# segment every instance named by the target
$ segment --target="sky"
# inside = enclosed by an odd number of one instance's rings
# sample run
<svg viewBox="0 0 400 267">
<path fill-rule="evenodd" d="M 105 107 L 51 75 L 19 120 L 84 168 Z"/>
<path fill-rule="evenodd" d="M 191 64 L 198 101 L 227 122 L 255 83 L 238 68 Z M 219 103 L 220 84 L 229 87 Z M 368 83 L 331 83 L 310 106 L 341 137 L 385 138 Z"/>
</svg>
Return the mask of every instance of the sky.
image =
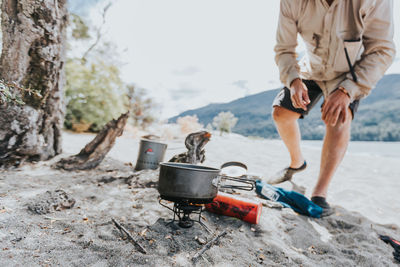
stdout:
<svg viewBox="0 0 400 267">
<path fill-rule="evenodd" d="M 228 102 L 247 95 L 281 87 L 278 70 L 275 64 L 273 48 L 275 44 L 275 35 L 279 10 L 279 0 L 204 0 L 200 1 L 190 0 L 115 0 L 107 13 L 106 24 L 103 31 L 106 39 L 115 43 L 122 62 L 122 76 L 125 81 L 147 90 L 148 94 L 160 105 L 160 118 L 167 118 L 189 109 L 194 109 L 212 103 Z M 395 36 L 397 51 L 400 51 L 400 1 L 394 0 Z M 386 73 L 400 73 L 400 52 L 398 52 L 396 61 Z M 89 16 L 93 22 L 100 21 L 100 5 L 89 12 Z M 298 49 L 300 53 L 305 49 L 301 44 Z"/>
</svg>

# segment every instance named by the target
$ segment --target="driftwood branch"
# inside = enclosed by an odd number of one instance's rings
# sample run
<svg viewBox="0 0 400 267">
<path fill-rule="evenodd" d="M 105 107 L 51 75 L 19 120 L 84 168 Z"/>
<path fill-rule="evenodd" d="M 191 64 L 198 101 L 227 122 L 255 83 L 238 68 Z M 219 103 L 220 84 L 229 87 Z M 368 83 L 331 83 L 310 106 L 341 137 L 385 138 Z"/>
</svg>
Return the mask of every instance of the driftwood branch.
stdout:
<svg viewBox="0 0 400 267">
<path fill-rule="evenodd" d="M 202 249 L 195 254 L 192 258 L 192 261 L 195 262 L 196 262 L 199 257 L 200 257 L 209 249 L 222 237 L 226 235 L 227 233 L 228 232 L 224 231 L 218 235 L 211 240 L 206 244 L 204 245 Z"/>
<path fill-rule="evenodd" d="M 119 230 L 127 235 L 128 239 L 132 242 L 138 250 L 140 252 L 144 254 L 147 254 L 147 252 L 132 236 L 125 228 L 114 219 L 112 219 L 112 221 Z"/>
<path fill-rule="evenodd" d="M 82 170 L 91 169 L 97 167 L 102 161 L 113 146 L 116 138 L 122 134 L 128 118 L 129 116 L 129 112 L 121 115 L 117 120 L 113 120 L 107 123 L 91 142 L 86 145 L 78 154 L 67 158 L 62 159 L 56 163 L 55 167 L 67 170 Z"/>
<path fill-rule="evenodd" d="M 209 141 L 211 137 L 211 133 L 204 131 L 192 133 L 186 137 L 185 141 L 185 145 L 188 150 L 189 151 L 176 155 L 168 161 L 172 162 L 187 163 L 194 164 L 203 163 L 205 159 L 205 152 L 204 147 Z"/>
</svg>

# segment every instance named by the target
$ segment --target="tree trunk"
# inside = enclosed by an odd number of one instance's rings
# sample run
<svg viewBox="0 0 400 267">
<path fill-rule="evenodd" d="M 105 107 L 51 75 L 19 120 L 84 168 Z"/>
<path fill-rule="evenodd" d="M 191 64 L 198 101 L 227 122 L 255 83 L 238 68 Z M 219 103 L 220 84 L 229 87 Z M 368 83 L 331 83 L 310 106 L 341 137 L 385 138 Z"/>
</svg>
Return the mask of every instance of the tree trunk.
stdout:
<svg viewBox="0 0 400 267">
<path fill-rule="evenodd" d="M 65 31 L 67 24 L 67 17 L 66 0 L 2 0 L 2 12 L 1 16 L 2 22 L 3 43 L 0 61 L 0 77 L 8 82 L 14 82 L 26 88 L 31 88 L 39 91 L 42 97 L 31 95 L 26 92 L 17 92 L 26 104 L 22 106 L 12 103 L 0 103 L 0 167 L 18 166 L 25 161 L 36 161 L 49 159 L 61 152 L 61 131 L 63 114 L 62 103 L 62 88 L 64 84 L 64 60 Z"/>
</svg>

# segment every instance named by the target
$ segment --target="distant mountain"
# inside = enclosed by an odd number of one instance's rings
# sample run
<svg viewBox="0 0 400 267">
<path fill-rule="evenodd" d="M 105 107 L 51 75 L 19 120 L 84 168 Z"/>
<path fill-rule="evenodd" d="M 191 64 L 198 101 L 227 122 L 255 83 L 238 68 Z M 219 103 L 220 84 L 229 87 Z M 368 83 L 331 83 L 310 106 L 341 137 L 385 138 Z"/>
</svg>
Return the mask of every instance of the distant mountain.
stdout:
<svg viewBox="0 0 400 267">
<path fill-rule="evenodd" d="M 362 100 L 352 126 L 352 140 L 375 141 L 400 141 L 400 74 L 392 74 L 384 76 L 377 86 L 367 98 Z M 177 116 L 170 119 L 171 122 L 175 122 L 177 118 L 189 115 L 197 115 L 201 123 L 205 125 L 209 124 L 218 113 L 225 111 L 230 111 L 240 120 L 232 131 L 247 136 L 258 136 L 266 138 L 279 138 L 273 121 L 271 117 L 272 105 L 273 100 L 280 89 L 274 89 L 238 99 L 228 103 L 216 104 L 211 104 L 198 109 L 185 111 Z M 322 140 L 324 133 L 324 125 L 321 119 L 320 107 L 322 99 L 304 120 L 299 120 L 303 139 L 316 140 Z"/>
</svg>

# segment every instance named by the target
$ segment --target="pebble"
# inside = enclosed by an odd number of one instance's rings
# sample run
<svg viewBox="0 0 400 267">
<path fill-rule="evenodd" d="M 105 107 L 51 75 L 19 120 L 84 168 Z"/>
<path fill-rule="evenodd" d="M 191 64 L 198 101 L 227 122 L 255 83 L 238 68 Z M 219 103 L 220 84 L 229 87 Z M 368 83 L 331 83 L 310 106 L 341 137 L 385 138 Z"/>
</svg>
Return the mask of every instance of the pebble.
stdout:
<svg viewBox="0 0 400 267">
<path fill-rule="evenodd" d="M 194 238 L 198 243 L 202 245 L 206 243 L 206 240 L 205 239 L 201 237 L 195 236 L 195 238 Z"/>
<path fill-rule="evenodd" d="M 257 260 L 258 263 L 262 264 L 265 259 L 265 256 L 263 254 L 259 254 Z"/>
<path fill-rule="evenodd" d="M 141 204 L 135 204 L 131 206 L 133 207 L 131 208 L 138 209 L 143 209 L 143 205 Z"/>
<path fill-rule="evenodd" d="M 206 240 L 200 237 L 197 239 L 197 242 L 202 245 L 206 243 Z"/>
<path fill-rule="evenodd" d="M 144 229 L 140 232 L 140 236 L 145 236 L 148 229 L 146 228 Z"/>
</svg>

